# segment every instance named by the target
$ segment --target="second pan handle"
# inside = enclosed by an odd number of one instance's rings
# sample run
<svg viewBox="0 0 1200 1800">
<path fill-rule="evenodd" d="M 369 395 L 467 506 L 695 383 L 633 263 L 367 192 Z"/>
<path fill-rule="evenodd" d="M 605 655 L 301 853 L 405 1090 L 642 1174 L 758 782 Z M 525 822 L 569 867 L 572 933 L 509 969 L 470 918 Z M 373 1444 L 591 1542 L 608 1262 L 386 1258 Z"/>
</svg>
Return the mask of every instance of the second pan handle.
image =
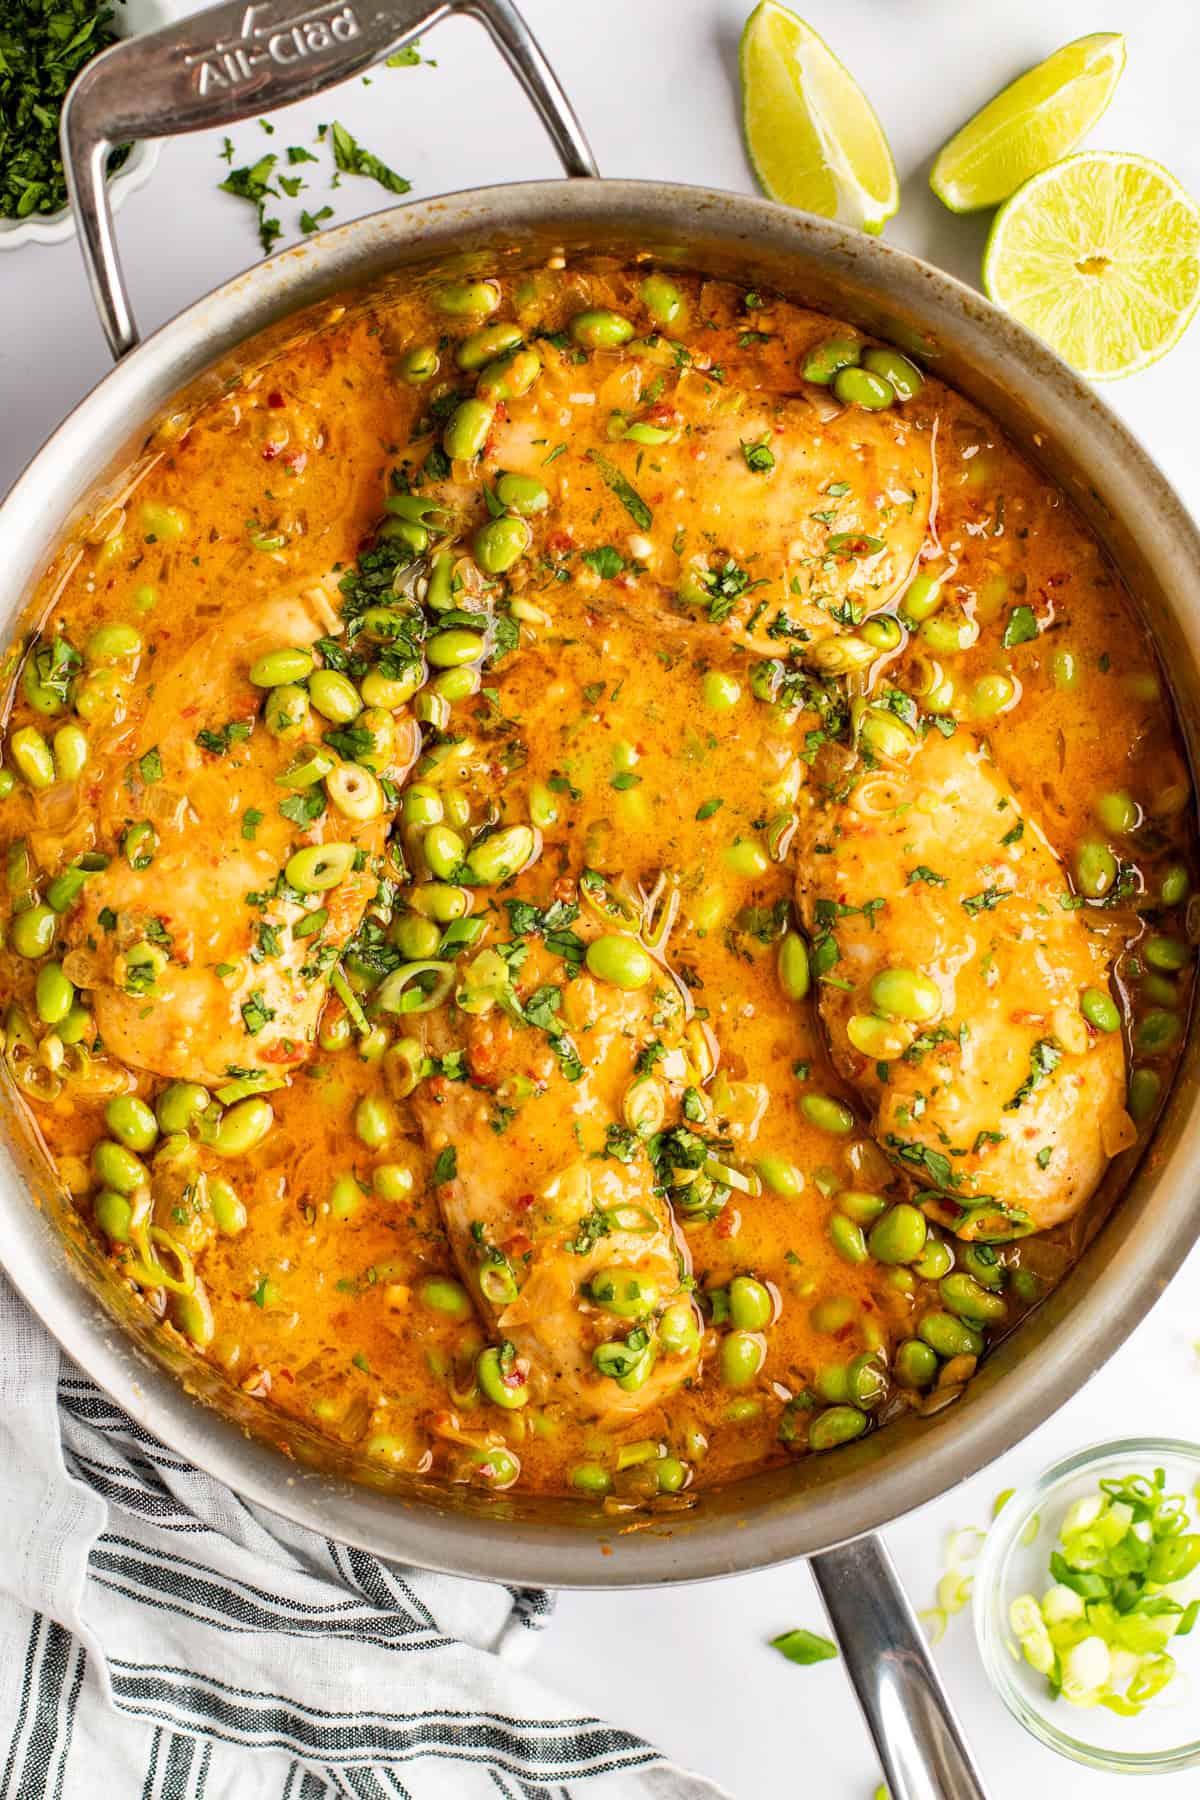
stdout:
<svg viewBox="0 0 1200 1800">
<path fill-rule="evenodd" d="M 450 15 L 467 14 L 483 23 L 537 109 L 569 177 L 594 176 L 598 172 L 584 133 L 554 73 L 511 0 L 335 0 L 306 4 L 304 0 L 228 1 L 157 31 L 120 41 L 86 65 L 67 96 L 61 123 L 63 158 L 84 261 L 105 334 L 117 359 L 136 345 L 138 335 L 115 242 L 105 167 L 114 145 L 227 125 L 313 95 L 362 72 Z"/>
<path fill-rule="evenodd" d="M 811 1558 L 810 1565 L 885 1773 L 891 1800 L 988 1800 L 981 1778 L 931 1658 L 923 1634 L 881 1540 L 872 1534 Z"/>
</svg>

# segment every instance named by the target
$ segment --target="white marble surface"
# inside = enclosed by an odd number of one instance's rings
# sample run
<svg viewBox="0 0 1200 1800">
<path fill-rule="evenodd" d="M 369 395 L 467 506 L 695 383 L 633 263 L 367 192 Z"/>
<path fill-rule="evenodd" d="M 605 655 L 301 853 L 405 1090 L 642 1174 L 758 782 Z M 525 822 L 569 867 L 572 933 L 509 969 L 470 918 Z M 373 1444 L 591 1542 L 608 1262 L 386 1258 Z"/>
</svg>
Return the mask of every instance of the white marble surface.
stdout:
<svg viewBox="0 0 1200 1800">
<path fill-rule="evenodd" d="M 820 1605 L 801 1565 L 671 1592 L 564 1596 L 540 1657 L 543 1676 L 721 1781 L 741 1800 L 795 1793 L 807 1800 L 869 1800 L 879 1774 L 839 1663 L 797 1670 L 764 1646 L 769 1635 L 798 1624 L 821 1628 Z M 808 0 L 808 13 L 866 87 L 888 131 L 904 186 L 904 206 L 887 237 L 972 281 L 986 227 L 944 214 L 923 185 L 930 154 L 971 109 L 1025 66 L 1072 36 L 1104 27 L 1127 33 L 1130 61 L 1119 92 L 1093 141 L 1159 158 L 1200 194 L 1200 140 L 1195 131 L 1195 95 L 1200 77 L 1200 8 L 1184 0 L 1027 0 Z M 750 184 L 737 129 L 734 57 L 747 0 L 526 0 L 527 14 L 577 106 L 605 174 L 683 180 L 744 191 Z M 369 84 L 295 108 L 271 140 L 254 123 L 234 131 L 238 163 L 309 137 L 316 121 L 341 116 L 367 145 L 412 179 L 415 195 L 557 172 L 539 126 L 476 27 L 456 20 L 426 41 L 439 67 L 378 72 Z M 891 1528 L 886 1537 L 918 1605 L 930 1604 L 945 1532 L 987 1518 L 994 1495 L 1084 1442 L 1133 1430 L 1200 1436 L 1200 1254 L 1196 1255 L 1140 1330 L 1087 1389 L 1030 1440 L 967 1486 Z M 107 364 L 74 244 L 0 254 L 0 490 Z M 142 328 L 149 329 L 256 258 L 251 210 L 221 193 L 215 134 L 167 142 L 154 181 L 124 208 L 118 227 Z M 937 1653 L 996 1800 L 1097 1800 L 1130 1793 L 1130 1783 L 1065 1764 L 1023 1735 L 986 1687 L 965 1616 L 957 1619 Z M 1144 439 L 1194 508 L 1200 509 L 1194 397 L 1200 388 L 1200 326 L 1167 360 L 1107 396 Z M 384 199 L 375 185 L 347 178 L 333 195 L 318 185 L 280 209 L 286 221 L 331 199 L 341 220 Z M 1161 1779 L 1154 1794 L 1174 1800 L 1200 1792 L 1200 1773 Z"/>
</svg>

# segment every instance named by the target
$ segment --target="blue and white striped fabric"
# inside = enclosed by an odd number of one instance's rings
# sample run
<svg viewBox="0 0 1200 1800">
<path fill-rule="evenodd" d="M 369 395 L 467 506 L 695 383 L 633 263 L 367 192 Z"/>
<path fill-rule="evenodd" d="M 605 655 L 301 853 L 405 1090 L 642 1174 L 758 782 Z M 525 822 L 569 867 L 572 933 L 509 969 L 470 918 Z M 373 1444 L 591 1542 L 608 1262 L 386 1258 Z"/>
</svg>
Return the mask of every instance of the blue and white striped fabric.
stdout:
<svg viewBox="0 0 1200 1800">
<path fill-rule="evenodd" d="M 574 1711 L 521 1669 L 551 1608 L 546 1594 L 470 1583 L 398 1567 L 293 1527 L 246 1504 L 143 1432 L 61 1357 L 52 1341 L 0 1276 L 0 1800 L 408 1800 L 723 1800 L 718 1788 L 669 1764 L 636 1736 Z"/>
</svg>

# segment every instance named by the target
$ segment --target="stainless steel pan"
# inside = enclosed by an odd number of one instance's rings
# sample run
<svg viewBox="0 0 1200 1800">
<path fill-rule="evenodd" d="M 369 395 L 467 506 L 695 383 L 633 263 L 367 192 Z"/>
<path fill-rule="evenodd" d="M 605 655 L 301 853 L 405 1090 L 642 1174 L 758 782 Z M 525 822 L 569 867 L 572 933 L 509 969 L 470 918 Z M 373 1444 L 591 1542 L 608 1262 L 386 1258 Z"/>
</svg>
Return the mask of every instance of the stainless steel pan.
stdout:
<svg viewBox="0 0 1200 1800">
<path fill-rule="evenodd" d="M 921 351 L 940 373 L 988 410 L 1072 497 L 1124 570 L 1157 643 L 1192 747 L 1200 708 L 1200 537 L 1168 484 L 1119 421 L 1043 346 L 961 284 L 887 245 L 760 200 L 693 187 L 598 179 L 581 127 L 509 0 L 338 0 L 245 6 L 239 0 L 108 51 L 86 69 L 67 102 L 63 136 L 84 257 L 117 366 L 54 434 L 0 507 L 0 630 L 7 642 L 20 630 L 40 568 L 85 506 L 183 392 L 200 396 L 294 329 L 295 315 L 384 277 L 417 280 L 433 268 L 518 269 L 557 250 L 574 260 L 651 250 L 661 262 L 771 288 Z M 810 1556 L 896 1800 L 981 1800 L 981 1787 L 882 1546 L 868 1534 L 975 1473 L 1050 1414 L 1094 1372 L 1140 1320 L 1182 1260 L 1195 1235 L 1190 1174 L 1200 1147 L 1195 1033 L 1151 1147 L 1065 1282 L 989 1359 L 960 1402 L 933 1418 L 908 1417 L 860 1443 L 699 1496 L 689 1511 L 622 1535 L 603 1515 L 559 1502 L 379 1491 L 317 1467 L 293 1429 L 290 1462 L 268 1440 L 261 1411 L 240 1418 L 212 1373 L 159 1343 L 73 1222 L 10 1099 L 0 1151 L 0 1244 L 9 1276 L 72 1358 L 151 1432 L 244 1495 L 296 1521 L 388 1557 L 466 1575 L 556 1586 L 628 1586 L 702 1579 Z M 139 347 L 116 252 L 102 174 L 109 146 L 253 117 L 354 74 L 455 11 L 472 14 L 486 26 L 540 112 L 571 180 L 471 190 L 369 216 L 277 256 L 199 301 Z"/>
</svg>

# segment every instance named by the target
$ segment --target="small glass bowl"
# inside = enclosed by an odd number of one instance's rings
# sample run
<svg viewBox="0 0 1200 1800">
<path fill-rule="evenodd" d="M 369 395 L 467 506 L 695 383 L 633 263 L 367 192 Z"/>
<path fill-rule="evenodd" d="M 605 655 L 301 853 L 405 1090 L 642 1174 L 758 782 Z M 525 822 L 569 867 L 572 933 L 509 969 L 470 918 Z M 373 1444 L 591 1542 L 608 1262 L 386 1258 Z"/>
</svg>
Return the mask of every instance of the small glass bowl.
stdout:
<svg viewBox="0 0 1200 1800">
<path fill-rule="evenodd" d="M 1200 1713 L 1196 1701 L 1196 1674 L 1200 1669 L 1200 1633 L 1180 1642 L 1177 1674 L 1162 1696 L 1133 1717 L 1121 1717 L 1105 1707 L 1081 1708 L 1053 1695 L 1046 1680 L 1026 1662 L 1007 1620 L 1012 1599 L 1025 1592 L 1040 1598 L 1052 1583 L 1048 1562 L 1065 1512 L 1074 1501 L 1097 1492 L 1099 1480 L 1165 1469 L 1167 1493 L 1184 1492 L 1194 1504 L 1200 1473 L 1200 1446 L 1178 1440 L 1135 1438 L 1091 1446 L 1054 1465 L 1033 1484 L 1011 1495 L 989 1532 L 977 1565 L 973 1594 L 973 1614 L 978 1645 L 988 1675 L 1013 1716 L 1040 1742 L 1080 1763 L 1105 1772 L 1135 1774 L 1169 1773 L 1200 1765 Z"/>
</svg>

